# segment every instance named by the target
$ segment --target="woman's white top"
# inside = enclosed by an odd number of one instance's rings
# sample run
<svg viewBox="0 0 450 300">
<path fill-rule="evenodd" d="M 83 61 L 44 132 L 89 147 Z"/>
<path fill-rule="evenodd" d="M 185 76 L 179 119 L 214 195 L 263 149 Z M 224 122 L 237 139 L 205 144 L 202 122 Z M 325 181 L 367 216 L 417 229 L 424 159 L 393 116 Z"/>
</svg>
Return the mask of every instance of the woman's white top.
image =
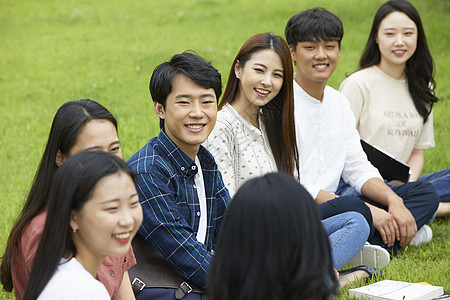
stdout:
<svg viewBox="0 0 450 300">
<path fill-rule="evenodd" d="M 354 73 L 344 80 L 339 89 L 348 99 L 356 120 L 356 126 L 362 139 L 369 143 L 378 147 L 389 153 L 401 161 L 407 163 L 414 149 L 427 149 L 435 146 L 433 126 L 433 115 L 432 111 L 424 124 L 423 119 L 416 110 L 413 100 L 409 92 L 407 80 L 399 80 L 389 76 L 376 66 L 372 66 Z"/>
<path fill-rule="evenodd" d="M 232 197 L 239 187 L 247 180 L 253 177 L 260 176 L 270 172 L 277 172 L 276 163 L 272 154 L 264 125 L 258 117 L 259 129 L 247 122 L 230 104 L 226 104 L 218 113 L 217 119 L 215 127 L 203 145 L 212 153 L 223 177 L 223 180 Z"/>
<path fill-rule="evenodd" d="M 69 300 L 73 299 L 90 300 L 109 300 L 111 299 L 104 285 L 93 277 L 75 258 L 69 259 L 71 260 L 62 259 L 55 273 L 39 296 L 38 300 Z"/>
</svg>

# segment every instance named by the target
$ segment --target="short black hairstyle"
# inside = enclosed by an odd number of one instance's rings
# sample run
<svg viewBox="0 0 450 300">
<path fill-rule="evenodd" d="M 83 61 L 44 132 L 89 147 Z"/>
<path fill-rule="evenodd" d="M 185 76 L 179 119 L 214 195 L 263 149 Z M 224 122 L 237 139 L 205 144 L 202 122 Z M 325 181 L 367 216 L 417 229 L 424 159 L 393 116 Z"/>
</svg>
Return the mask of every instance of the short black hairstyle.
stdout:
<svg viewBox="0 0 450 300">
<path fill-rule="evenodd" d="M 191 79 L 200 86 L 206 89 L 212 88 L 214 90 L 217 101 L 218 102 L 222 92 L 221 74 L 212 65 L 212 64 L 192 51 L 186 51 L 182 53 L 174 55 L 170 60 L 159 65 L 155 68 L 150 80 L 149 88 L 151 96 L 154 102 L 159 102 L 165 109 L 166 105 L 166 100 L 172 89 L 172 83 L 174 76 L 180 73 Z M 160 118 L 160 128 L 164 128 L 164 120 Z"/>
<path fill-rule="evenodd" d="M 285 36 L 288 44 L 295 50 L 298 42 L 323 41 L 338 41 L 340 48 L 341 41 L 343 37 L 343 25 L 340 19 L 334 14 L 323 8 L 314 8 L 299 13 L 290 18 L 285 29 Z"/>
</svg>

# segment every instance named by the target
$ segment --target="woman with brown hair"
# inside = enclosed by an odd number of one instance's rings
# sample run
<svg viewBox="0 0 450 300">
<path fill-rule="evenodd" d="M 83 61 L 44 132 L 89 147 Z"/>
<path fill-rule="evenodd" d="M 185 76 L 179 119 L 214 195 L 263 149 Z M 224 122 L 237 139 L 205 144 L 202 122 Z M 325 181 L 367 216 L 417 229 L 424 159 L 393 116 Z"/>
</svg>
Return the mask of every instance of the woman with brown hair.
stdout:
<svg viewBox="0 0 450 300">
<path fill-rule="evenodd" d="M 232 196 L 244 182 L 251 178 L 273 172 L 282 172 L 298 178 L 299 162 L 296 141 L 294 118 L 293 73 L 292 62 L 288 46 L 282 38 L 270 33 L 262 33 L 249 38 L 240 49 L 232 65 L 224 95 L 220 104 L 215 127 L 204 144 L 213 155 L 222 174 L 224 182 Z M 322 224 L 328 236 L 331 248 L 334 267 L 339 270 L 352 259 L 364 245 L 370 231 L 367 221 L 359 212 L 346 212 L 323 220 Z M 340 277 L 341 285 L 346 284 L 358 278 L 358 273 L 368 277 L 377 270 L 366 271 L 367 265 L 359 268 L 350 270 Z"/>
<path fill-rule="evenodd" d="M 263 175 L 269 172 L 280 171 L 293 175 L 299 167 L 299 162 L 295 139 L 293 85 L 292 81 L 293 75 L 292 63 L 288 47 L 284 40 L 280 37 L 271 33 L 262 33 L 249 38 L 241 48 L 233 62 L 229 75 L 228 82 L 219 109 L 216 125 L 205 144 L 214 156 L 221 172 L 226 186 L 232 196 L 243 182 L 252 177 Z"/>
</svg>

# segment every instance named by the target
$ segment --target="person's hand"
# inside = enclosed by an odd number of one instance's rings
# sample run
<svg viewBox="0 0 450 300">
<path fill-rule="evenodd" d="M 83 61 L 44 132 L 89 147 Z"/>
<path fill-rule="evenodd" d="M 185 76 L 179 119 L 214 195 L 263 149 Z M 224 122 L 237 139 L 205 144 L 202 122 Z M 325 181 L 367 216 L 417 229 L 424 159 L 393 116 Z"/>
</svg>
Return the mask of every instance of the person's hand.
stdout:
<svg viewBox="0 0 450 300">
<path fill-rule="evenodd" d="M 408 246 L 415 235 L 417 231 L 417 225 L 414 218 L 409 210 L 404 206 L 403 201 L 398 201 L 388 206 L 388 212 L 394 217 L 399 229 L 399 235 L 397 235 L 397 239 L 401 247 Z"/>
<path fill-rule="evenodd" d="M 380 233 L 381 237 L 383 241 L 388 247 L 392 247 L 396 239 L 399 235 L 399 228 L 397 224 L 396 220 L 392 214 L 382 209 L 375 206 L 370 205 L 369 207 L 372 215 L 373 223 L 375 227 Z"/>
</svg>

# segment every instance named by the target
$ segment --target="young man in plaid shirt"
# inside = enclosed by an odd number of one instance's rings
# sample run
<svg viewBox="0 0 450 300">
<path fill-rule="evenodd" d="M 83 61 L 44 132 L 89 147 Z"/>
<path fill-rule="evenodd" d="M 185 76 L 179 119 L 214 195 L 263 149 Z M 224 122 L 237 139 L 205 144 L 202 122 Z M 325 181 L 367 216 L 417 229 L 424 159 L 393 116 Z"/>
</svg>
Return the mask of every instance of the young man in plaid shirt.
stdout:
<svg viewBox="0 0 450 300">
<path fill-rule="evenodd" d="M 144 213 L 144 218 L 139 234 L 157 249 L 183 279 L 205 290 L 207 283 L 207 272 L 215 245 L 219 227 L 230 200 L 229 194 L 223 183 L 222 178 L 212 155 L 201 145 L 206 139 L 215 125 L 217 112 L 217 103 L 222 90 L 221 75 L 211 64 L 195 54 L 186 52 L 173 56 L 171 60 L 156 67 L 152 75 L 149 86 L 156 113 L 159 117 L 161 130 L 158 136 L 153 138 L 142 148 L 129 159 L 128 163 L 137 174 L 139 194 Z M 180 289 L 145 288 L 137 295 L 137 299 L 155 299 L 156 293 L 165 293 L 163 299 L 200 299 L 203 295 L 189 292 L 189 288 L 181 286 L 182 294 L 177 296 Z"/>
</svg>

